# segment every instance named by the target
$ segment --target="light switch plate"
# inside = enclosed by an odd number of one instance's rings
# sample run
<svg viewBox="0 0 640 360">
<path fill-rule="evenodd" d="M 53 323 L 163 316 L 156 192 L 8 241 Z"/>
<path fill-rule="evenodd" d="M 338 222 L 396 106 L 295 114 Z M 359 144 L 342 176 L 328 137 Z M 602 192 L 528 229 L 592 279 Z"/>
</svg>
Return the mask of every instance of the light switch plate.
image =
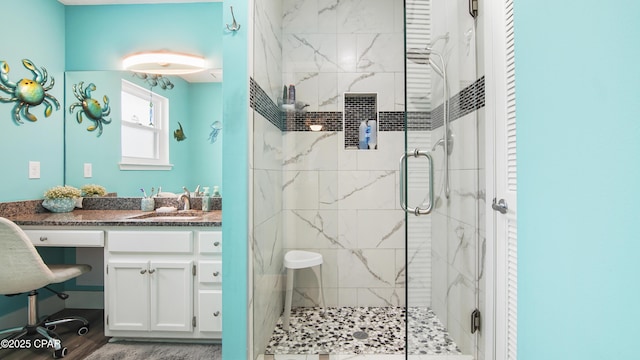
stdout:
<svg viewBox="0 0 640 360">
<path fill-rule="evenodd" d="M 90 163 L 84 163 L 84 178 L 91 178 L 92 176 L 92 164 Z"/>
<path fill-rule="evenodd" d="M 29 179 L 39 179 L 40 177 L 40 162 L 38 161 L 29 161 Z"/>
</svg>

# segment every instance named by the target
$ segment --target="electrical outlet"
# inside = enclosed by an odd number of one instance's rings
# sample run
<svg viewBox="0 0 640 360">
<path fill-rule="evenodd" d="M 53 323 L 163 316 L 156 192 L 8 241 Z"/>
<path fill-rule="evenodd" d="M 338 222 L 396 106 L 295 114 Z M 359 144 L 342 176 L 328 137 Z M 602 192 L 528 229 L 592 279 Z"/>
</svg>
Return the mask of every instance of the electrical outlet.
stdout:
<svg viewBox="0 0 640 360">
<path fill-rule="evenodd" d="M 29 179 L 39 179 L 40 177 L 40 162 L 38 161 L 29 161 Z"/>
<path fill-rule="evenodd" d="M 92 164 L 90 163 L 84 163 L 84 178 L 91 178 L 92 176 Z"/>
</svg>

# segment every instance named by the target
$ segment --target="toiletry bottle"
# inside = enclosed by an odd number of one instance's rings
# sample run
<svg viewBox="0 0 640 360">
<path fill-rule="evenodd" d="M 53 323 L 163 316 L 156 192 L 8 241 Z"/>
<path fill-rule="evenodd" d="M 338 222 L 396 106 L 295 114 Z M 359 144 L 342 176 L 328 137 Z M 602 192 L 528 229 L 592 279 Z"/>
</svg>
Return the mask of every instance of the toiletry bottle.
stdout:
<svg viewBox="0 0 640 360">
<path fill-rule="evenodd" d="M 368 124 L 370 128 L 370 133 L 368 145 L 369 145 L 369 149 L 377 149 L 377 121 L 375 120 L 370 120 L 369 119 Z"/>
<path fill-rule="evenodd" d="M 366 141 L 365 139 L 367 126 L 365 121 L 363 121 L 360 123 L 359 130 L 359 149 L 366 149 Z"/>
<path fill-rule="evenodd" d="M 202 207 L 202 211 L 206 212 L 210 211 L 210 202 L 211 200 L 209 194 L 209 187 L 205 187 L 203 188 Z"/>
<path fill-rule="evenodd" d="M 371 132 L 371 125 L 369 124 L 366 125 L 365 134 L 365 149 L 369 149 L 370 148 Z"/>
<path fill-rule="evenodd" d="M 221 196 L 219 190 L 219 186 L 214 186 L 213 191 L 213 197 L 219 197 Z"/>
<path fill-rule="evenodd" d="M 287 87 L 285 84 L 283 88 L 282 99 L 282 103 L 285 104 L 288 102 L 288 94 Z"/>
<path fill-rule="evenodd" d="M 289 84 L 288 99 L 288 103 L 291 104 L 295 104 L 296 98 L 296 92 L 295 87 L 292 83 L 290 86 Z"/>
</svg>

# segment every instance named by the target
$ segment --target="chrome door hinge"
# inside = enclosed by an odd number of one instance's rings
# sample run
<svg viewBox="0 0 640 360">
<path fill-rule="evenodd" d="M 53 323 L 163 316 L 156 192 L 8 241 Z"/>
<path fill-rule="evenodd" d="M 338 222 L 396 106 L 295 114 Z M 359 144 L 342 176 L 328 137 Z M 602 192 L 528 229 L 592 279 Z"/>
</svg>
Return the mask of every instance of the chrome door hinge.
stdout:
<svg viewBox="0 0 640 360">
<path fill-rule="evenodd" d="M 469 0 L 469 14 L 475 19 L 478 15 L 478 0 Z"/>
<path fill-rule="evenodd" d="M 108 268 L 109 269 L 108 265 L 106 268 L 106 272 L 107 276 L 109 272 Z"/>
<path fill-rule="evenodd" d="M 194 329 L 196 326 L 196 316 L 193 316 L 192 321 L 192 325 Z"/>
<path fill-rule="evenodd" d="M 109 315 L 107 315 L 106 318 L 106 324 L 109 325 Z"/>
<path fill-rule="evenodd" d="M 479 310 L 475 309 L 471 314 L 471 332 L 472 334 L 479 330 L 480 330 L 481 322 L 481 314 Z"/>
<path fill-rule="evenodd" d="M 192 267 L 192 275 L 195 276 L 196 276 L 196 267 L 195 263 Z"/>
</svg>

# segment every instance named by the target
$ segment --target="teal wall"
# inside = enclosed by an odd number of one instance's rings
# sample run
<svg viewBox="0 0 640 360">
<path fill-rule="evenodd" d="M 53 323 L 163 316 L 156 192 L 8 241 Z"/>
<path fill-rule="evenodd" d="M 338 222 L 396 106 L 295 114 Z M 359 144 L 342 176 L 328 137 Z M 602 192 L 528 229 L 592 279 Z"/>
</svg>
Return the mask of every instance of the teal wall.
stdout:
<svg viewBox="0 0 640 360">
<path fill-rule="evenodd" d="M 3 169 L 2 182 L 0 189 L 0 201 L 15 201 L 42 198 L 44 190 L 63 183 L 63 126 L 64 112 L 63 105 L 64 63 L 64 7 L 56 1 L 42 0 L 11 1 L 11 6 L 3 5 L 4 29 L 10 29 L 15 31 L 3 32 L 3 39 L 0 48 L 0 60 L 6 61 L 10 68 L 9 81 L 16 82 L 23 78 L 33 79 L 33 74 L 22 66 L 21 59 L 29 59 L 39 67 L 46 67 L 50 78 L 55 78 L 55 84 L 50 93 L 58 99 L 61 104 L 60 110 L 54 110 L 50 117 L 44 117 L 44 105 L 31 108 L 30 112 L 38 118 L 38 122 L 31 122 L 25 119 L 23 125 L 16 125 L 13 119 L 13 103 L 0 102 L 0 150 L 3 154 L 0 160 Z M 7 297 L 0 296 L 0 316 L 26 306 L 26 296 Z M 28 179 L 28 161 L 41 161 L 41 179 Z M 47 249 L 42 251 L 43 259 L 54 262 L 63 260 L 63 254 L 59 251 Z M 52 295 L 45 291 L 41 295 L 42 299 Z M 10 97 L 5 93 L 0 91 L 0 97 Z M 26 18 L 29 26 L 25 26 Z M 40 10 L 34 12 L 34 7 Z"/>
<path fill-rule="evenodd" d="M 223 134 L 221 130 L 218 134 L 217 139 L 213 144 L 208 140 L 212 130 L 211 126 L 214 121 L 224 122 L 222 113 L 223 101 L 221 83 L 196 84 L 190 84 L 189 95 L 192 105 L 190 109 L 191 125 L 189 137 L 191 142 L 189 174 L 192 180 L 191 190 L 198 184 L 209 186 L 211 192 L 216 184 L 223 194 L 222 183 L 222 152 Z M 212 179 L 205 183 L 201 179 Z"/>
<path fill-rule="evenodd" d="M 615 359 L 639 358 L 637 350 L 640 288 L 640 242 L 636 226 L 639 222 L 640 182 L 640 122 L 637 108 L 640 78 L 640 41 L 639 2 L 630 0 L 594 1 L 515 0 L 518 181 L 518 360 Z"/>
<path fill-rule="evenodd" d="M 121 61 L 124 56 L 135 52 L 165 50 L 202 55 L 209 61 L 213 68 L 220 68 L 222 63 L 222 36 L 221 31 L 222 3 L 187 3 L 181 4 L 77 6 L 66 6 L 66 70 L 122 70 Z"/>
<path fill-rule="evenodd" d="M 250 23 L 252 19 L 249 15 L 249 0 L 227 0 L 224 7 L 233 6 L 236 19 L 241 26 L 240 31 L 234 33 L 224 30 L 223 44 L 224 48 L 223 115 L 225 122 L 223 130 L 224 137 L 223 148 L 223 191 L 224 204 L 223 239 L 224 247 L 222 264 L 223 268 L 223 345 L 222 350 L 223 360 L 233 360 L 248 359 L 248 250 L 249 236 L 248 232 L 249 200 L 249 70 L 248 62 L 250 45 L 249 35 L 252 30 Z M 230 12 L 226 11 L 222 22 L 228 24 L 232 23 Z"/>
<path fill-rule="evenodd" d="M 21 59 L 30 59 L 38 68 L 45 67 L 49 73 L 49 77 L 55 79 L 55 86 L 48 92 L 56 97 L 62 105 L 59 111 L 54 110 L 50 117 L 44 117 L 44 105 L 33 107 L 29 111 L 38 118 L 38 122 L 31 122 L 25 119 L 23 125 L 16 125 L 13 119 L 13 103 L 0 102 L 0 150 L 3 154 L 0 161 L 3 171 L 0 201 L 12 201 L 42 198 L 44 190 L 63 183 L 63 130 L 62 126 L 64 117 L 63 100 L 64 68 L 64 41 L 64 6 L 57 1 L 43 0 L 14 0 L 8 5 L 3 2 L 3 29 L 0 50 L 0 60 L 6 61 L 10 68 L 8 76 L 10 81 L 17 82 L 23 78 L 33 79 L 33 74 L 22 66 Z M 39 161 L 41 165 L 41 179 L 28 179 L 28 161 Z M 11 96 L 0 90 L 0 96 L 6 98 Z"/>
</svg>

